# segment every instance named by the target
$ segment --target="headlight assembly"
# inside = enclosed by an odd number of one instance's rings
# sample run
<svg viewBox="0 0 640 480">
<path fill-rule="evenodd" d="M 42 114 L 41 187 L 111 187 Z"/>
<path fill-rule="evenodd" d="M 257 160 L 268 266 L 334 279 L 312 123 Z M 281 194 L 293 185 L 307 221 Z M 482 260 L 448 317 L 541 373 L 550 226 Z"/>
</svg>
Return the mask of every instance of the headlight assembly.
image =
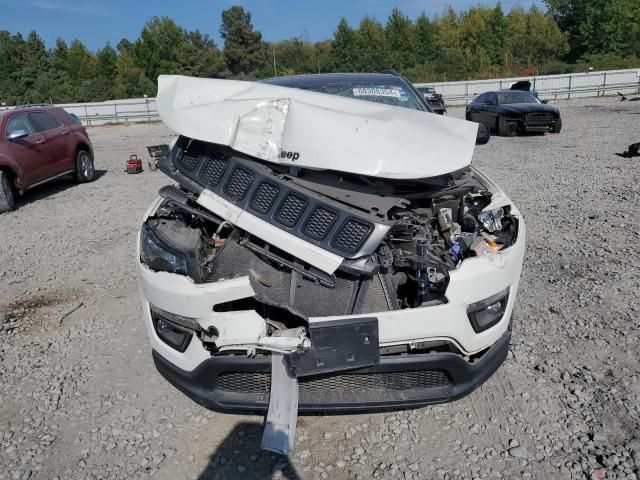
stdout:
<svg viewBox="0 0 640 480">
<path fill-rule="evenodd" d="M 168 272 L 188 276 L 198 284 L 204 280 L 202 243 L 199 231 L 186 227 L 178 229 L 174 222 L 155 220 L 151 220 L 142 225 L 141 239 L 140 261 L 152 270 L 159 272 Z M 149 224 L 153 222 L 153 227 Z"/>
<path fill-rule="evenodd" d="M 503 218 L 505 217 L 505 213 L 504 208 L 498 208 L 498 209 L 482 211 L 478 216 L 478 219 L 482 224 L 487 231 L 492 233 L 498 231 L 502 230 L 503 226 Z"/>
</svg>

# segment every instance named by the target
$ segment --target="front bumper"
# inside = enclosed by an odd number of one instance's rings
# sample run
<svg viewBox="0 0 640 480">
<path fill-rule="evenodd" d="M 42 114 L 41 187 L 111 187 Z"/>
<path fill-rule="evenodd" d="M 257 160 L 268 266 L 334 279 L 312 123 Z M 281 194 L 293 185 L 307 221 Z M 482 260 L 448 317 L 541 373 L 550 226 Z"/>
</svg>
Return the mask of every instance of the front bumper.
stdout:
<svg viewBox="0 0 640 480">
<path fill-rule="evenodd" d="M 450 273 L 450 282 L 447 292 L 448 303 L 429 307 L 346 316 L 311 318 L 310 322 L 330 321 L 374 316 L 378 319 L 380 347 L 406 345 L 430 341 L 447 341 L 453 343 L 464 355 L 472 355 L 485 350 L 497 342 L 507 330 L 516 297 L 525 249 L 526 226 L 518 212 L 519 231 L 516 243 L 493 258 L 471 258 L 464 261 L 459 268 Z M 196 285 L 186 277 L 163 272 L 153 272 L 138 261 L 138 271 L 143 303 L 143 311 L 152 349 L 182 370 L 192 372 L 212 356 L 198 338 L 194 338 L 184 353 L 178 352 L 162 341 L 155 333 L 150 313 L 151 305 L 166 312 L 194 319 L 205 329 L 213 325 L 221 334 L 216 344 L 221 348 L 238 351 L 252 351 L 265 329 L 265 320 L 255 311 L 215 312 L 214 305 L 237 299 L 250 297 L 254 294 L 247 277 Z M 507 309 L 501 321 L 486 331 L 477 334 L 471 326 L 467 313 L 468 306 L 488 298 L 506 289 L 510 291 Z"/>
<path fill-rule="evenodd" d="M 526 132 L 552 132 L 555 126 L 555 122 L 548 124 L 530 124 L 524 123 L 522 126 L 522 130 Z"/>
<path fill-rule="evenodd" d="M 439 353 L 381 357 L 379 364 L 373 367 L 320 376 L 306 377 L 299 382 L 299 413 L 311 413 L 366 412 L 392 409 L 413 408 L 456 400 L 472 392 L 492 375 L 504 361 L 508 353 L 510 331 L 506 331 L 473 365 L 454 353 Z M 231 355 L 211 357 L 192 372 L 182 370 L 153 350 L 153 358 L 157 369 L 169 382 L 199 404 L 213 411 L 251 413 L 265 413 L 269 407 L 271 359 L 269 355 L 252 358 Z"/>
</svg>

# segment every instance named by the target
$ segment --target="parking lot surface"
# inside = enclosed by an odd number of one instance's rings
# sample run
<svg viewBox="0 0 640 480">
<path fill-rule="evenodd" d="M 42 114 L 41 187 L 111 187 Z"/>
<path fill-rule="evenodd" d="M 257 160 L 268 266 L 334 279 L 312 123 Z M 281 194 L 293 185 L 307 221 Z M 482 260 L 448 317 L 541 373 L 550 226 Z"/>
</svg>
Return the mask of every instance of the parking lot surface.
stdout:
<svg viewBox="0 0 640 480">
<path fill-rule="evenodd" d="M 507 192 L 527 218 L 528 244 L 513 325 L 513 345 L 505 365 L 481 388 L 457 403 L 408 411 L 350 416 L 308 416 L 299 418 L 295 451 L 289 460 L 259 449 L 263 418 L 216 414 L 202 409 L 169 385 L 154 370 L 142 318 L 135 273 L 135 238 L 144 211 L 169 179 L 158 171 L 129 176 L 122 171 L 131 152 L 146 158 L 146 145 L 166 143 L 172 135 L 161 123 L 88 129 L 95 146 L 97 181 L 83 185 L 64 179 L 27 193 L 14 212 L 0 216 L 0 479 L 124 479 L 146 477 L 165 479 L 300 478 L 360 479 L 587 478 L 606 470 L 607 478 L 635 479 L 640 465 L 640 326 L 638 319 L 640 282 L 640 162 L 613 155 L 640 139 L 640 104 L 602 98 L 559 102 L 564 124 L 562 134 L 492 139 L 488 145 L 477 147 L 473 162 Z M 463 117 L 463 109 L 451 109 L 450 116 Z"/>
</svg>

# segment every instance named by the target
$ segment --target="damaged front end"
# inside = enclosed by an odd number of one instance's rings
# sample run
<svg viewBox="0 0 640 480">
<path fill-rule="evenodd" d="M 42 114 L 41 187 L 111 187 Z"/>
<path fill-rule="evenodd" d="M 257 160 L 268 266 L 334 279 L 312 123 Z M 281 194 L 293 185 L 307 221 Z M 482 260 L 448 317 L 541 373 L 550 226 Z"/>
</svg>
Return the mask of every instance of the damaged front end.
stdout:
<svg viewBox="0 0 640 480">
<path fill-rule="evenodd" d="M 165 333 L 154 320 L 159 337 L 165 340 L 169 335 L 186 338 L 190 332 L 211 355 L 234 354 L 254 355 L 266 351 L 301 353 L 311 345 L 308 335 L 282 336 L 278 332 L 296 329 L 308 330 L 311 321 L 325 317 L 355 316 L 445 305 L 451 276 L 466 260 L 479 258 L 497 262 L 499 253 L 512 245 L 518 236 L 519 220 L 513 216 L 510 205 L 503 205 L 483 184 L 478 174 L 469 168 L 447 175 L 423 180 L 386 182 L 376 178 L 268 165 L 224 147 L 181 137 L 173 149 L 172 156 L 161 161 L 161 169 L 181 185 L 162 188 L 161 199 L 143 224 L 141 232 L 140 263 L 147 270 L 181 276 L 196 289 L 201 285 L 224 287 L 240 280 L 244 288 L 212 306 L 206 318 L 177 319 L 155 304 L 150 307 L 154 317 L 162 317 L 161 326 L 176 329 L 176 333 Z M 336 370 L 373 365 L 374 357 L 362 362 L 357 358 L 337 364 Z M 297 367 L 301 373 L 328 373 L 327 367 Z M 230 317 L 244 312 L 253 322 L 238 316 L 234 327 L 227 326 Z M 407 351 L 416 348 L 416 338 L 406 338 Z M 498 316 L 479 327 L 486 330 Z M 168 310 L 183 311 L 183 306 L 171 306 Z M 168 340 L 169 345 L 182 344 L 179 340 Z"/>
<path fill-rule="evenodd" d="M 510 321 L 524 253 L 525 226 L 519 213 L 500 189 L 471 166 L 426 178 L 390 179 L 347 171 L 328 170 L 278 163 L 239 152 L 231 146 L 180 136 L 169 155 L 158 162 L 161 170 L 178 184 L 161 188 L 160 197 L 148 211 L 140 233 L 138 266 L 146 319 L 157 368 L 168 380 L 208 409 L 264 413 L 270 406 L 264 448 L 289 452 L 296 412 L 359 411 L 410 407 L 453 400 L 471 392 L 497 369 L 507 355 Z"/>
</svg>

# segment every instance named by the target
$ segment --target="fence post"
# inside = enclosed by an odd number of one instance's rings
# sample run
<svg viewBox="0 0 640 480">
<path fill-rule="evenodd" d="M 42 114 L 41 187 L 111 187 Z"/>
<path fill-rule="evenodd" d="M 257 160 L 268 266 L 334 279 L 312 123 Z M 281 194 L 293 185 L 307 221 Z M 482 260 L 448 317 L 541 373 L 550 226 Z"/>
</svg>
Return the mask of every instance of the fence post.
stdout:
<svg viewBox="0 0 640 480">
<path fill-rule="evenodd" d="M 503 88 L 503 82 L 501 78 L 500 83 L 500 88 L 498 89 L 502 90 Z"/>
<path fill-rule="evenodd" d="M 469 84 L 470 83 L 466 82 L 465 87 L 465 105 L 468 105 L 469 103 Z"/>
<path fill-rule="evenodd" d="M 602 83 L 603 89 L 602 96 L 605 96 L 606 94 L 606 86 L 607 76 L 607 72 L 605 71 L 603 75 L 603 85 Z"/>
<path fill-rule="evenodd" d="M 91 125 L 91 123 L 89 119 L 87 107 L 88 106 L 84 105 L 85 113 L 85 119 L 87 122 L 90 127 Z"/>
<path fill-rule="evenodd" d="M 119 121 L 117 107 L 117 103 L 114 103 L 114 109 L 116 124 L 119 124 Z"/>
<path fill-rule="evenodd" d="M 149 121 L 151 120 L 150 115 L 149 104 L 149 100 L 147 99 L 145 99 L 146 105 L 147 114 L 148 120 Z"/>
<path fill-rule="evenodd" d="M 570 94 L 571 96 L 572 80 L 572 76 L 570 73 L 569 78 L 568 95 L 568 99 L 572 98 L 571 97 Z"/>
</svg>

